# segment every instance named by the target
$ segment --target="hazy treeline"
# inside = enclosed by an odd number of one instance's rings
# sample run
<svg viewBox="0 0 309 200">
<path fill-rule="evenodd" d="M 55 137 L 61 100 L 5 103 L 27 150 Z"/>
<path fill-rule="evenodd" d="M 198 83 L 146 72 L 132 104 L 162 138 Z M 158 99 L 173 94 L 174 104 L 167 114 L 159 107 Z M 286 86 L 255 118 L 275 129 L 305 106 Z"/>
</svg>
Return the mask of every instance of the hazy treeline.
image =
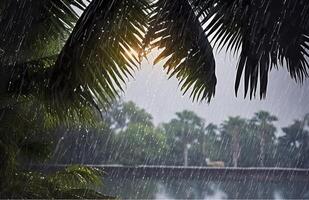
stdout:
<svg viewBox="0 0 309 200">
<path fill-rule="evenodd" d="M 83 128 L 79 127 L 74 129 L 59 128 L 54 139 L 54 152 L 50 161 L 52 163 L 67 164 L 71 163 L 93 164 L 154 165 L 183 165 L 206 166 L 205 159 L 223 161 L 225 166 L 254 167 L 309 167 L 309 148 L 308 115 L 289 124 L 282 128 L 283 135 L 278 136 L 278 131 L 273 123 L 279 119 L 265 110 L 256 113 L 249 119 L 238 117 L 229 117 L 219 125 L 208 123 L 192 111 L 177 112 L 174 118 L 155 127 L 151 114 L 140 108 L 132 102 L 124 102 L 118 101 L 106 112 L 102 114 L 102 121 L 94 128 Z"/>
</svg>

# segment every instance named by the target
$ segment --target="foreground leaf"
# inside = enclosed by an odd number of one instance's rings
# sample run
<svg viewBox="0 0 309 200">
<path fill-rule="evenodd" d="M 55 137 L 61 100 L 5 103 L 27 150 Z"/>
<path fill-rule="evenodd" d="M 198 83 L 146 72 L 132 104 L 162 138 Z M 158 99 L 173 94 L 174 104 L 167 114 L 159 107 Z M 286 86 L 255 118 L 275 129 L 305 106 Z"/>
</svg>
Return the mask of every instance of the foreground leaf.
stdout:
<svg viewBox="0 0 309 200">
<path fill-rule="evenodd" d="M 186 0 L 168 1 L 170 0 L 158 0 L 154 5 L 154 10 L 150 22 L 150 27 L 146 37 L 145 44 L 150 50 L 157 48 L 162 50 L 159 56 L 156 58 L 155 63 L 165 59 L 164 67 L 167 71 L 170 77 L 175 76 L 180 82 L 181 88 L 184 94 L 191 88 L 191 96 L 193 100 L 200 100 L 207 99 L 209 102 L 215 92 L 216 81 L 215 70 L 215 64 L 214 57 L 212 53 L 212 48 L 210 45 L 199 20 L 192 5 Z"/>
</svg>

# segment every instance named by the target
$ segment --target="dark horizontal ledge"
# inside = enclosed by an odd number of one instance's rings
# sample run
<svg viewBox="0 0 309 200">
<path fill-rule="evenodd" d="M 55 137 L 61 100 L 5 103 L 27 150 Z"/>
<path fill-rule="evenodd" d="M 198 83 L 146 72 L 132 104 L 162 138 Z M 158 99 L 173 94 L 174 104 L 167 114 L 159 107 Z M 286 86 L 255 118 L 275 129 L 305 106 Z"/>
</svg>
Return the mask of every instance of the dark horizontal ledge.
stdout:
<svg viewBox="0 0 309 200">
<path fill-rule="evenodd" d="M 121 179 L 128 178 L 128 179 L 135 178 L 140 178 L 144 179 L 148 178 L 163 179 L 167 178 L 184 179 L 203 180 L 216 181 L 233 180 L 238 181 L 245 180 L 268 181 L 309 181 L 309 169 L 283 168 L 238 168 L 224 167 L 220 168 L 210 167 L 195 167 L 191 166 L 187 167 L 179 166 L 141 166 L 143 165 L 135 166 L 111 165 L 85 165 L 88 166 L 95 167 L 101 169 L 106 173 L 105 177 L 110 178 L 117 178 Z M 30 168 L 42 171 L 53 171 L 61 169 L 68 165 L 34 165 Z"/>
</svg>

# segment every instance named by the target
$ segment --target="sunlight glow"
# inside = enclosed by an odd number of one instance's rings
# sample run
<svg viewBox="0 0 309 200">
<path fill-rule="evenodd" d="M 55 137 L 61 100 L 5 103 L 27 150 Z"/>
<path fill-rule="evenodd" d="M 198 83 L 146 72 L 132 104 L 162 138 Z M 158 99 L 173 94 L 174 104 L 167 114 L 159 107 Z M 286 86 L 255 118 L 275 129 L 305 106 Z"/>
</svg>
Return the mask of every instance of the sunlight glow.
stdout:
<svg viewBox="0 0 309 200">
<path fill-rule="evenodd" d="M 121 48 L 123 49 L 122 54 L 125 59 L 130 62 L 133 62 L 131 61 L 138 63 L 139 61 L 139 55 L 138 51 L 134 49 L 129 47 L 130 48 L 123 46 L 125 45 L 120 44 Z"/>
</svg>

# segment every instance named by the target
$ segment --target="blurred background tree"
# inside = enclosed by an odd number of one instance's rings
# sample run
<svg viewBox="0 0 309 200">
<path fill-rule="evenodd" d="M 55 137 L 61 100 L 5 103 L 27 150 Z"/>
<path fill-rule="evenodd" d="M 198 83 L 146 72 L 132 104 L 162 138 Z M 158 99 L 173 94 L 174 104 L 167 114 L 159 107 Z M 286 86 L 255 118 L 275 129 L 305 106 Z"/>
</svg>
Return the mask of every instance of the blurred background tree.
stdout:
<svg viewBox="0 0 309 200">
<path fill-rule="evenodd" d="M 183 164 L 184 166 L 188 166 L 188 157 L 189 149 L 197 140 L 200 135 L 203 134 L 204 124 L 203 120 L 193 112 L 191 111 L 184 110 L 184 111 L 176 113 L 177 118 L 172 119 L 170 122 L 163 125 L 166 132 L 171 139 L 170 142 L 180 147 L 181 148 L 183 157 L 182 156 Z"/>
<path fill-rule="evenodd" d="M 270 143 L 274 141 L 275 137 L 276 128 L 273 124 L 273 122 L 278 120 L 276 116 L 270 114 L 269 112 L 265 111 L 260 111 L 256 113 L 255 114 L 251 121 L 256 125 L 256 128 L 258 135 L 260 143 L 260 153 L 259 158 L 261 167 L 264 167 L 265 162 L 266 158 L 266 154 L 272 151 L 266 147 L 271 147 L 271 145 L 267 145 L 267 143 Z"/>
<path fill-rule="evenodd" d="M 241 154 L 241 145 L 240 147 L 242 135 L 247 133 L 247 124 L 246 120 L 241 118 L 239 116 L 235 117 L 229 117 L 228 120 L 224 121 L 222 124 L 222 140 L 225 141 L 229 148 L 224 149 L 232 153 L 232 164 L 233 168 L 238 166 L 238 161 Z"/>
</svg>

